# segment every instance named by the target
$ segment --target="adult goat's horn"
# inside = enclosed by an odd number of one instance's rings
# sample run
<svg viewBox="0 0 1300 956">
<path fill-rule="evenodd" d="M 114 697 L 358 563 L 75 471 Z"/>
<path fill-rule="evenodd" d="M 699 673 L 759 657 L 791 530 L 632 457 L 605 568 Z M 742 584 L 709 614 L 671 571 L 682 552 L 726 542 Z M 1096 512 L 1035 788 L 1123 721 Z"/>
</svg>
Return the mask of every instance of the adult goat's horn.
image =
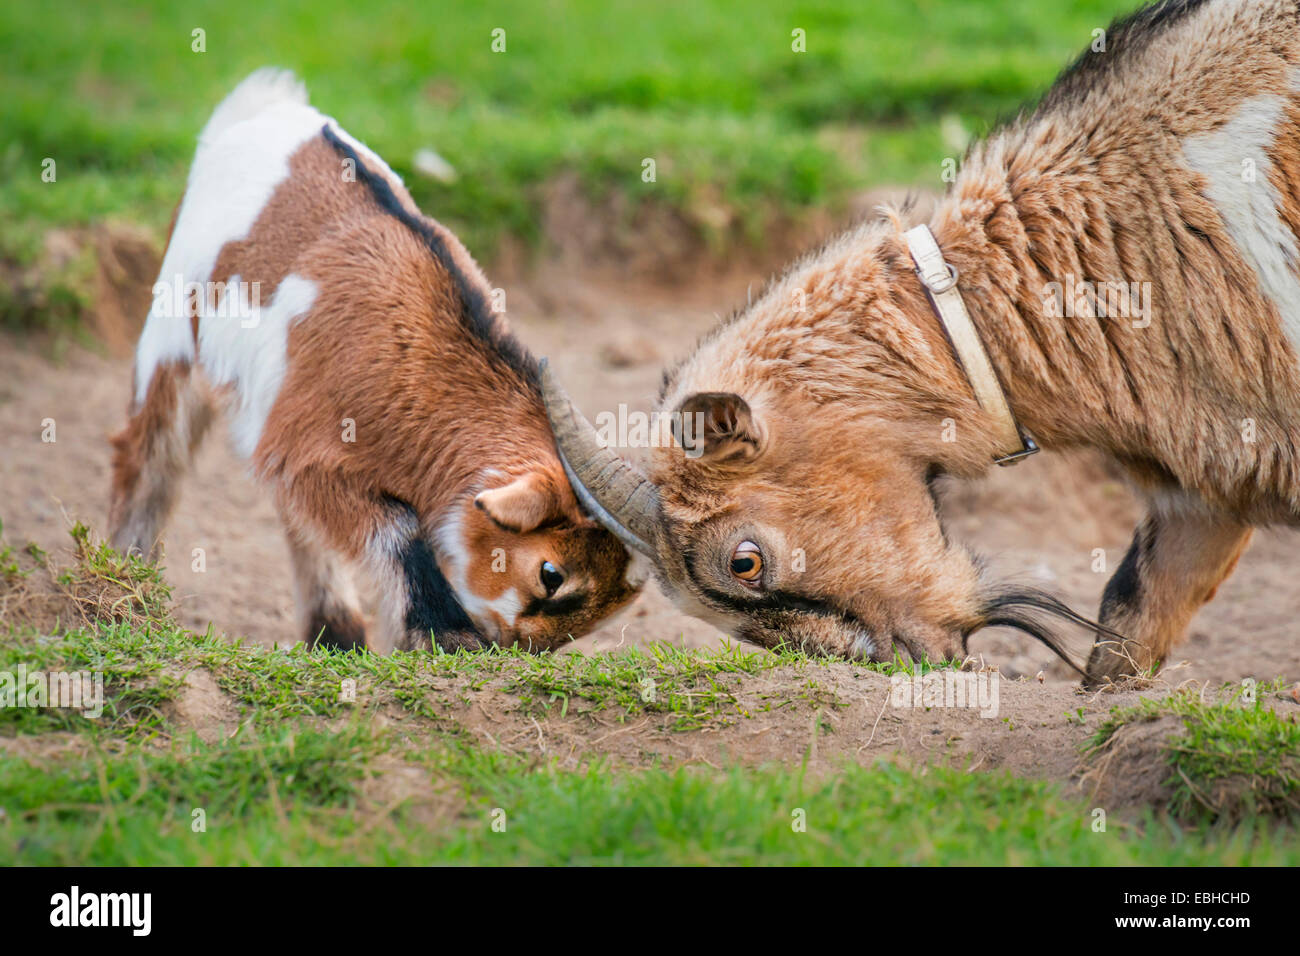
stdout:
<svg viewBox="0 0 1300 956">
<path fill-rule="evenodd" d="M 653 559 L 656 555 L 652 543 L 657 539 L 660 504 L 657 489 L 638 469 L 601 444 L 595 429 L 574 405 L 551 371 L 547 360 L 543 358 L 539 363 L 542 390 L 548 418 L 564 470 L 578 500 L 588 513 L 627 546 Z"/>
</svg>

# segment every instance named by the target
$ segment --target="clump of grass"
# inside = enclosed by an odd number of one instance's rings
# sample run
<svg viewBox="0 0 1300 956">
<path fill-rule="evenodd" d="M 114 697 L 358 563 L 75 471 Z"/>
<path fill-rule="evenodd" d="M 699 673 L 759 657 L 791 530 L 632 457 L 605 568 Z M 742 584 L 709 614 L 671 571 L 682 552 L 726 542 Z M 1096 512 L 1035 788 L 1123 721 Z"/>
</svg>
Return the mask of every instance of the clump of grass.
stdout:
<svg viewBox="0 0 1300 956">
<path fill-rule="evenodd" d="M 99 717 L 57 706 L 0 708 L 0 727 L 12 732 L 38 733 L 50 730 L 101 732 L 149 736 L 164 724 L 162 707 L 175 696 L 181 680 L 167 672 L 168 661 L 154 650 L 156 634 L 178 631 L 172 617 L 169 587 L 157 566 L 138 557 L 122 556 L 105 543 L 95 540 L 89 528 L 78 521 L 70 530 L 73 548 L 53 555 L 31 542 L 19 550 L 7 543 L 0 544 L 0 626 L 7 625 L 8 639 L 0 643 L 0 667 L 13 673 L 21 665 L 31 671 L 74 673 L 87 672 L 103 678 L 104 708 Z"/>
<path fill-rule="evenodd" d="M 0 520 L 0 579 L 9 584 L 19 581 L 30 574 L 32 569 L 23 567 L 19 560 L 19 554 L 3 537 L 3 522 Z M 29 547 L 28 552 L 29 556 L 36 557 Z"/>
<path fill-rule="evenodd" d="M 171 626 L 171 590 L 157 566 L 136 556 L 121 556 L 106 543 L 94 539 L 88 526 L 77 521 L 70 530 L 73 546 L 69 554 L 51 555 L 33 542 L 20 549 L 0 540 L 0 622 L 14 626 L 30 626 L 53 635 L 70 627 L 84 626 L 93 628 L 104 622 L 126 623 L 138 628 Z"/>
<path fill-rule="evenodd" d="M 105 542 L 93 540 L 90 529 L 78 521 L 70 532 L 76 547 L 76 564 L 60 573 L 58 579 L 81 610 L 87 624 L 96 624 L 106 620 L 138 626 L 171 623 L 170 605 L 171 589 L 156 565 L 133 555 L 122 555 Z"/>
<path fill-rule="evenodd" d="M 1275 681 L 1257 686 L 1253 700 L 1247 697 L 1242 686 L 1226 685 L 1220 693 L 1208 696 L 1188 687 L 1162 698 L 1143 699 L 1136 706 L 1115 709 L 1086 745 L 1085 762 L 1096 775 L 1137 775 L 1132 768 L 1146 765 L 1148 774 L 1157 775 L 1171 814 L 1177 818 L 1214 822 L 1231 822 L 1255 816 L 1273 816 L 1293 819 L 1300 814 L 1300 723 L 1294 713 L 1284 715 L 1266 704 L 1283 693 L 1283 682 Z M 1141 737 L 1139 746 L 1128 745 Z"/>
</svg>

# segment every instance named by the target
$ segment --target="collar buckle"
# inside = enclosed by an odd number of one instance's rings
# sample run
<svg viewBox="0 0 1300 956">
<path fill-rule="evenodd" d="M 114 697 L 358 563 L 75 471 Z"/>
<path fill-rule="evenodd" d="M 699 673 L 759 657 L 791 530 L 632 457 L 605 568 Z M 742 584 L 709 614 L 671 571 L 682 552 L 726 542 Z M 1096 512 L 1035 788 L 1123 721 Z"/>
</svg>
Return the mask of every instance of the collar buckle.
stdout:
<svg viewBox="0 0 1300 956">
<path fill-rule="evenodd" d="M 1030 437 L 1021 432 L 1021 438 L 1023 445 L 1021 450 L 994 458 L 994 463 L 1003 467 L 1013 466 L 1041 450 L 1035 441 Z"/>
<path fill-rule="evenodd" d="M 947 275 L 923 272 L 919 266 L 916 270 L 919 279 L 932 295 L 941 295 L 956 287 L 959 277 L 959 273 L 955 266 L 945 261 L 943 265 L 947 267 Z"/>
</svg>

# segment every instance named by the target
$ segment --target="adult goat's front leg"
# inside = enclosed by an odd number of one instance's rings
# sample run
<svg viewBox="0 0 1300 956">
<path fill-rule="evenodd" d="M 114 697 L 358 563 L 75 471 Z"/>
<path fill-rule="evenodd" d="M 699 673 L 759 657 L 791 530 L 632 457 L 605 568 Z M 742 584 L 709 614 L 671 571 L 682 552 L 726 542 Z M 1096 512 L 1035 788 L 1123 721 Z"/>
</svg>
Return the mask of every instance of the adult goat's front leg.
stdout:
<svg viewBox="0 0 1300 956">
<path fill-rule="evenodd" d="M 1122 642 L 1099 633 L 1089 660 L 1085 685 L 1094 686 L 1115 678 L 1147 672 L 1163 664 L 1171 650 L 1182 641 L 1195 611 L 1214 597 L 1218 587 L 1231 573 L 1250 539 L 1251 527 L 1189 502 L 1181 507 L 1154 507 L 1136 530 L 1129 551 L 1103 591 L 1099 621 L 1126 638 Z"/>
</svg>

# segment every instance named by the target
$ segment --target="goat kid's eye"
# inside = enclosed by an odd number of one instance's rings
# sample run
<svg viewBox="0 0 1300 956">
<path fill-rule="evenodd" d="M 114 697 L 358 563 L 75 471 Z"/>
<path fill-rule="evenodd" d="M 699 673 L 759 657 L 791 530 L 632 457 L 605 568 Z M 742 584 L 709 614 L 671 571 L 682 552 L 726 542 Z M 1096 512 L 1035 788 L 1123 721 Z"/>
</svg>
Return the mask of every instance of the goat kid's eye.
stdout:
<svg viewBox="0 0 1300 956">
<path fill-rule="evenodd" d="M 754 542 L 746 540 L 737 545 L 730 559 L 730 570 L 733 576 L 748 586 L 753 587 L 759 586 L 761 582 L 763 566 L 763 561 L 760 549 Z"/>
<path fill-rule="evenodd" d="M 551 597 L 562 585 L 564 581 L 564 574 L 552 563 L 548 561 L 542 564 L 540 574 L 540 580 L 546 591 L 547 597 Z"/>
</svg>

